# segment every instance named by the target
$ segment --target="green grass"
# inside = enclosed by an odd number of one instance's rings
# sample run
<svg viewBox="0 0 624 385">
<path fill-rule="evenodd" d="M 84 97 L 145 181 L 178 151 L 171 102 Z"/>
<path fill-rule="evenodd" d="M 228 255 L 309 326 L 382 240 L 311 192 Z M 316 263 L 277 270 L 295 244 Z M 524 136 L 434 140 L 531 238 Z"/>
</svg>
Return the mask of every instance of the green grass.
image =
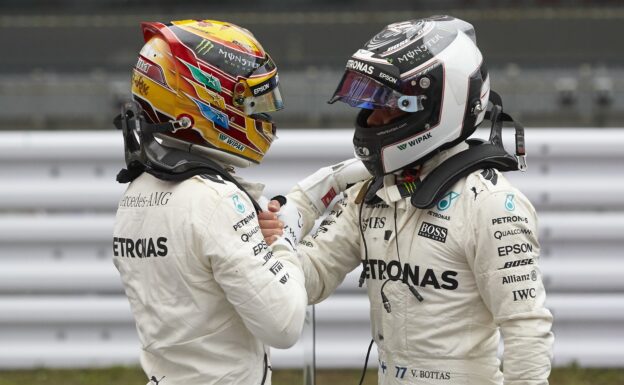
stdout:
<svg viewBox="0 0 624 385">
<path fill-rule="evenodd" d="M 0 385 L 144 385 L 147 381 L 142 371 L 138 368 L 117 367 L 108 369 L 70 370 L 49 369 L 0 371 Z M 588 369 L 572 366 L 565 368 L 554 368 L 550 378 L 550 385 L 624 385 L 624 369 Z M 348 385 L 357 385 L 360 377 L 360 370 L 322 370 L 317 373 L 317 385 L 326 385 L 341 384 Z M 300 385 L 302 381 L 302 372 L 298 370 L 280 370 L 273 373 L 273 385 Z M 366 375 L 365 385 L 376 385 L 376 370 L 370 370 Z"/>
</svg>

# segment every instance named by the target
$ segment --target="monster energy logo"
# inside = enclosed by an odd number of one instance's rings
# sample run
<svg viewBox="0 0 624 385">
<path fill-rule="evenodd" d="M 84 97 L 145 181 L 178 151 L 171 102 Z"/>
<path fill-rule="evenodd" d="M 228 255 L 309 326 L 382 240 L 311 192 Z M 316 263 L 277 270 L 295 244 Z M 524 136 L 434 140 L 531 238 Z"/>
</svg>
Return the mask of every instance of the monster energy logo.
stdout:
<svg viewBox="0 0 624 385">
<path fill-rule="evenodd" d="M 405 182 L 398 186 L 399 192 L 403 198 L 404 197 L 410 196 L 414 193 L 421 182 L 420 180 L 416 180 L 418 181 L 410 182 Z"/>
<path fill-rule="evenodd" d="M 214 45 L 211 41 L 204 39 L 195 47 L 196 52 L 201 55 L 204 55 L 208 53 L 214 46 Z"/>
</svg>

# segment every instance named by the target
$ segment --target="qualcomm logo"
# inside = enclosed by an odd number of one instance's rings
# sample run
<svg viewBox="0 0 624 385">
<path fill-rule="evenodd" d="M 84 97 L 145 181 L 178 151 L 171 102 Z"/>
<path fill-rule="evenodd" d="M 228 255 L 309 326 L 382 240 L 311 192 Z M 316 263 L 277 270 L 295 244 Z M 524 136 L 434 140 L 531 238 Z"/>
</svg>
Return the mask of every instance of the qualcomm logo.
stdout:
<svg viewBox="0 0 624 385">
<path fill-rule="evenodd" d="M 451 191 L 443 197 L 440 200 L 437 204 L 437 209 L 440 211 L 444 211 L 451 207 L 453 203 L 453 201 L 461 194 Z"/>
</svg>

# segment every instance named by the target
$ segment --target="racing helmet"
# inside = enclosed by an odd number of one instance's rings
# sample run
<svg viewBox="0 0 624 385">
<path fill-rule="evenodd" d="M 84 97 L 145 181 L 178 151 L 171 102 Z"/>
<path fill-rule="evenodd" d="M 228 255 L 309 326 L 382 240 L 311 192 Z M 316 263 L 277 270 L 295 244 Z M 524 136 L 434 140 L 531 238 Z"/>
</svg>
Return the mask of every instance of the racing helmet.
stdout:
<svg viewBox="0 0 624 385">
<path fill-rule="evenodd" d="M 145 42 L 132 73 L 132 98 L 141 106 L 144 117 L 149 123 L 182 122 L 182 128 L 166 134 L 162 143 L 176 147 L 185 146 L 191 151 L 205 155 L 224 164 L 245 167 L 261 161 L 275 137 L 276 127 L 267 113 L 284 108 L 278 84 L 277 68 L 271 58 L 252 34 L 248 30 L 226 22 L 210 20 L 182 20 L 164 24 L 156 22 L 141 23 Z"/>
<path fill-rule="evenodd" d="M 489 77 L 481 53 L 477 47 L 474 27 L 465 21 L 449 16 L 433 16 L 428 18 L 412 20 L 390 24 L 372 38 L 347 61 L 345 73 L 329 103 L 340 101 L 361 109 L 356 119 L 353 142 L 356 157 L 360 158 L 372 175 L 380 176 L 421 164 L 440 150 L 453 146 L 469 137 L 484 118 L 490 91 Z M 406 112 L 388 124 L 372 127 L 367 125 L 367 119 L 375 108 L 397 109 Z"/>
</svg>

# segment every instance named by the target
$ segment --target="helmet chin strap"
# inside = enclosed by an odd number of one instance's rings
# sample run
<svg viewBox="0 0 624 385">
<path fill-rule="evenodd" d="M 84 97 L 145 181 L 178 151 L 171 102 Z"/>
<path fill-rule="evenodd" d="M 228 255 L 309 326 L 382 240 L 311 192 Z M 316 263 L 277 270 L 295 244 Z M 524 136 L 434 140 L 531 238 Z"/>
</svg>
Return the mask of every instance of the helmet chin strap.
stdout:
<svg viewBox="0 0 624 385">
<path fill-rule="evenodd" d="M 163 143 L 157 141 L 155 135 L 171 132 L 175 129 L 185 128 L 180 121 L 176 121 L 154 124 L 149 123 L 143 118 L 140 105 L 133 101 L 124 104 L 120 115 L 115 118 L 114 122 L 117 127 L 123 131 L 125 153 L 126 169 L 122 169 L 117 176 L 117 181 L 121 183 L 130 183 L 144 172 L 148 173 L 159 179 L 169 181 L 182 181 L 196 175 L 215 175 L 226 181 L 231 182 L 247 195 L 258 212 L 262 210 L 258 204 L 224 167 L 221 159 L 216 161 L 206 155 L 203 147 L 180 141 L 168 137 Z"/>
<path fill-rule="evenodd" d="M 160 140 L 164 146 L 178 149 L 209 158 L 221 166 L 226 169 L 233 169 L 234 167 L 241 168 L 245 168 L 254 164 L 253 162 L 219 150 L 203 146 L 193 144 L 168 136 L 156 134 L 155 136 Z"/>
<path fill-rule="evenodd" d="M 409 189 L 404 197 L 409 197 L 412 205 L 421 209 L 427 209 L 433 207 L 456 182 L 475 171 L 487 168 L 492 168 L 502 171 L 526 171 L 526 155 L 524 137 L 524 126 L 502 111 L 502 101 L 499 95 L 492 90 L 489 97 L 492 104 L 491 110 L 486 112 L 484 119 L 491 121 L 491 133 L 488 141 L 476 139 L 468 139 L 469 148 L 456 154 L 443 162 L 425 177 L 415 190 Z M 512 122 L 515 128 L 516 150 L 515 155 L 509 154 L 503 146 L 502 133 L 503 122 Z M 373 181 L 369 192 L 366 196 L 367 203 L 373 203 L 377 198 L 376 191 L 383 187 L 383 178 L 378 177 Z"/>
</svg>

